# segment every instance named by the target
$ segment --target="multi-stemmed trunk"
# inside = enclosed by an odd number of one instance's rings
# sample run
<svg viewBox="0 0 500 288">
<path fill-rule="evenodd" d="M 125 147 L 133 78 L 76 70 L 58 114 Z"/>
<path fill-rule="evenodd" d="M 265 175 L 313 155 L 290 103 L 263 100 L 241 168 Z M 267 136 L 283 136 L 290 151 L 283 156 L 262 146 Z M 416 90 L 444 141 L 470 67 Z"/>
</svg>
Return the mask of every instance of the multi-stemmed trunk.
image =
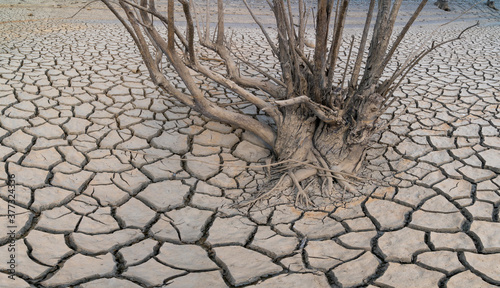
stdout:
<svg viewBox="0 0 500 288">
<path fill-rule="evenodd" d="M 423 0 L 393 42 L 389 44 L 398 12 L 403 0 L 379 0 L 370 46 L 365 53 L 376 0 L 371 0 L 362 34 L 357 49 L 353 49 L 355 41 L 351 38 L 348 58 L 341 67 L 338 60 L 349 0 L 318 0 L 315 21 L 315 45 L 312 52 L 305 52 L 308 10 L 303 0 L 298 0 L 299 15 L 294 15 L 290 1 L 278 0 L 268 1 L 276 19 L 275 40 L 259 21 L 245 0 L 248 11 L 260 28 L 270 48 L 280 64 L 279 77 L 274 76 L 260 68 L 233 49 L 224 32 L 224 15 L 223 0 L 217 0 L 217 19 L 215 32 L 211 32 L 209 22 L 209 0 L 207 4 L 206 24 L 204 31 L 198 20 L 194 0 L 177 0 L 182 5 L 186 27 L 184 35 L 176 26 L 174 17 L 175 0 L 168 0 L 168 11 L 166 17 L 156 9 L 154 0 L 117 0 L 125 14 L 120 13 L 108 0 L 102 0 L 117 17 L 131 35 L 143 58 L 153 81 L 158 87 L 188 106 L 211 118 L 251 131 L 263 140 L 274 151 L 275 163 L 271 165 L 283 173 L 276 186 L 257 198 L 262 199 L 271 193 L 292 186 L 296 188 L 298 203 L 311 204 L 302 186 L 305 179 L 321 179 L 322 187 L 328 193 L 332 193 L 334 180 L 346 191 L 354 189 L 346 177 L 355 174 L 362 164 L 365 150 L 371 135 L 377 132 L 378 119 L 390 105 L 392 94 L 411 68 L 432 50 L 454 39 L 433 45 L 428 49 L 417 50 L 397 69 L 382 82 L 381 77 L 398 46 L 427 1 Z M 236 93 L 243 101 L 251 103 L 270 117 L 275 125 L 271 126 L 212 102 L 193 77 L 195 73 Z M 217 73 L 205 66 L 211 62 L 198 58 L 194 42 L 195 26 L 201 45 L 217 54 L 220 61 L 226 65 L 226 73 Z M 187 92 L 177 89 L 164 74 L 162 62 L 165 58 L 186 86 Z M 261 77 L 246 78 L 240 71 L 240 65 L 247 66 L 261 73 Z M 266 99 L 250 93 L 248 87 L 266 93 Z M 167 37 L 157 28 L 155 20 L 167 27 Z M 344 72 L 335 74 L 339 69 Z M 354 61 L 351 65 L 351 54 Z"/>
</svg>

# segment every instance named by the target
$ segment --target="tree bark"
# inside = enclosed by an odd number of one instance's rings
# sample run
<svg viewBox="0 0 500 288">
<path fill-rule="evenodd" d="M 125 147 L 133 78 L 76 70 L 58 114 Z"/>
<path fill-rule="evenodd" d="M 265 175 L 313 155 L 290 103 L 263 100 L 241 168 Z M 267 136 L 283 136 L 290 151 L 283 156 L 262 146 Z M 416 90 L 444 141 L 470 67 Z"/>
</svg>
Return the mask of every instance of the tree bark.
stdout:
<svg viewBox="0 0 500 288">
<path fill-rule="evenodd" d="M 293 11 L 290 0 L 267 0 L 275 16 L 277 31 L 277 44 L 270 36 L 245 1 L 251 15 L 258 24 L 280 65 L 278 76 L 261 70 L 261 78 L 246 77 L 240 73 L 241 66 L 254 67 L 241 52 L 239 57 L 228 42 L 224 33 L 224 13 L 223 0 L 217 0 L 217 24 L 211 36 L 209 14 L 206 15 L 205 31 L 204 35 L 194 12 L 199 40 L 204 47 L 213 51 L 226 69 L 221 73 L 209 67 L 210 63 L 198 58 L 198 50 L 194 43 L 193 0 L 178 0 L 182 6 L 186 22 L 185 36 L 175 26 L 175 0 L 168 0 L 168 12 L 166 17 L 155 9 L 155 0 L 117 0 L 128 18 L 123 17 L 109 0 L 102 0 L 124 25 L 138 47 L 154 83 L 179 100 L 207 117 L 239 127 L 256 134 L 273 150 L 277 163 L 273 164 L 282 175 L 278 184 L 268 192 L 295 185 L 299 203 L 311 204 L 301 185 L 307 178 L 321 179 L 328 194 L 333 190 L 332 178 L 349 192 L 355 190 L 344 177 L 345 173 L 356 173 L 361 166 L 370 137 L 377 131 L 377 122 L 388 105 L 387 100 L 409 70 L 427 53 L 445 43 L 440 43 L 407 60 L 409 64 L 402 67 L 382 84 L 380 79 L 395 50 L 425 4 L 425 0 L 421 4 L 388 50 L 398 10 L 403 0 L 380 0 L 367 58 L 364 53 L 376 0 L 371 0 L 361 40 L 351 77 L 347 75 L 349 60 L 341 67 L 337 58 L 343 42 L 342 38 L 349 0 L 337 0 L 336 17 L 331 17 L 335 0 L 318 0 L 315 31 L 315 46 L 312 55 L 305 55 L 306 13 L 305 1 L 299 0 L 299 11 L 298 32 L 295 27 Z M 193 71 L 199 74 L 212 85 L 218 85 L 233 92 L 244 101 L 249 102 L 272 119 L 276 127 L 214 102 L 193 76 Z M 163 73 L 162 59 L 166 59 L 185 85 L 187 91 L 177 89 Z M 167 29 L 167 37 L 162 31 L 155 26 L 155 20 L 159 20 Z M 343 75 L 333 75 L 335 68 L 345 68 Z M 264 93 L 265 97 L 249 92 L 249 87 Z M 328 31 L 333 18 L 335 19 L 332 34 Z M 364 71 L 360 74 L 363 59 L 367 59 Z M 344 79 L 351 79 L 351 83 L 344 89 Z M 332 83 L 342 83 L 336 88 Z M 352 41 L 349 56 L 353 50 Z M 438 0 L 447 4 L 448 0 Z"/>
</svg>

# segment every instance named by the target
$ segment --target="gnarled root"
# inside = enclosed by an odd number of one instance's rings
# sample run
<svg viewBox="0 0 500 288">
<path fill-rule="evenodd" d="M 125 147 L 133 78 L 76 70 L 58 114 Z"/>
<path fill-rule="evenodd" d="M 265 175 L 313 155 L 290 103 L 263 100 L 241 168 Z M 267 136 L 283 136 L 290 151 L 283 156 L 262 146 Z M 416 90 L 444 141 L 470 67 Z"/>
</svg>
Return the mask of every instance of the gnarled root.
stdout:
<svg viewBox="0 0 500 288">
<path fill-rule="evenodd" d="M 256 198 L 254 199 L 238 205 L 239 208 L 254 204 L 259 201 L 267 199 L 280 192 L 292 186 L 292 185 L 296 185 L 295 182 L 299 183 L 298 187 L 303 190 L 300 186 L 300 182 L 308 178 L 317 174 L 318 173 L 317 169 L 311 168 L 304 168 L 306 169 L 301 169 L 294 172 L 290 172 L 290 171 L 282 175 L 276 184 L 269 191 L 265 192 Z M 292 177 L 290 173 L 294 173 Z M 295 178 L 295 180 L 292 179 Z"/>
<path fill-rule="evenodd" d="M 330 167 L 319 151 L 314 149 L 308 154 L 307 161 L 288 160 L 273 171 L 273 173 L 281 174 L 280 178 L 275 183 L 270 189 L 260 195 L 256 198 L 238 205 L 239 208 L 255 204 L 259 201 L 266 200 L 286 190 L 295 188 L 296 193 L 295 198 L 295 205 L 305 207 L 314 207 L 315 205 L 311 199 L 309 194 L 311 190 L 308 189 L 312 183 L 320 183 L 321 192 L 327 197 L 332 198 L 336 195 L 334 181 L 343 189 L 336 194 L 340 194 L 342 200 L 343 198 L 343 193 L 347 192 L 351 194 L 357 194 L 357 189 L 354 187 L 352 179 L 359 181 L 363 179 L 351 174 L 344 172 L 338 167 Z M 308 180 L 309 185 L 305 184 L 304 180 Z M 306 185 L 305 189 L 302 185 Z M 320 179 L 320 182 L 315 181 Z M 269 163 L 267 166 L 271 166 Z"/>
</svg>

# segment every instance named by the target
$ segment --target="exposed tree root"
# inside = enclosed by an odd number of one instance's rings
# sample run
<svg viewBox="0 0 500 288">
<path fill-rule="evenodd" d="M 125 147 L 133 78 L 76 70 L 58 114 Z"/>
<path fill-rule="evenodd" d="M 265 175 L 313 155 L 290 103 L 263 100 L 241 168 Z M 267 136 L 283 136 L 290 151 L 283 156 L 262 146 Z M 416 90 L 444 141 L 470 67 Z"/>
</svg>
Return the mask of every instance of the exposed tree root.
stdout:
<svg viewBox="0 0 500 288">
<path fill-rule="evenodd" d="M 295 201 L 295 206 L 310 207 L 316 206 L 311 200 L 308 191 L 311 183 L 316 179 L 320 184 L 321 195 L 331 198 L 347 192 L 355 195 L 358 191 L 353 184 L 370 180 L 358 176 L 354 174 L 342 171 L 336 166 L 330 168 L 326 161 L 316 149 L 312 149 L 308 155 L 308 162 L 291 159 L 272 163 L 270 158 L 266 159 L 266 164 L 254 165 L 239 165 L 227 163 L 216 163 L 194 159 L 176 159 L 171 161 L 196 162 L 218 167 L 228 167 L 252 169 L 263 169 L 270 180 L 273 175 L 279 175 L 279 178 L 275 176 L 276 181 L 269 181 L 269 188 L 263 187 L 264 192 L 255 198 L 246 202 L 234 206 L 240 208 L 254 204 L 260 201 L 266 200 L 274 196 L 278 196 L 285 191 L 290 189 L 296 190 Z M 150 157 L 153 159 L 171 160 L 170 159 L 132 150 L 121 150 L 130 153 L 130 161 L 132 161 L 139 155 Z M 301 182 L 309 180 L 309 184 L 303 189 Z M 334 183 L 339 184 L 343 191 L 336 190 Z"/>
</svg>

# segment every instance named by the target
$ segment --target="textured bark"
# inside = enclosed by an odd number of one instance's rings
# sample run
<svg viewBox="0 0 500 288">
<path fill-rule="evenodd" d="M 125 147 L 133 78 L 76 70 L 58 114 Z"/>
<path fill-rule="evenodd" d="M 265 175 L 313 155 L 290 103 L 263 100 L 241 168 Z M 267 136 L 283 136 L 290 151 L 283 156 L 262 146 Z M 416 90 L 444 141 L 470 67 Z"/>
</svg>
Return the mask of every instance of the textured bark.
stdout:
<svg viewBox="0 0 500 288">
<path fill-rule="evenodd" d="M 349 59 L 353 51 L 357 51 L 354 67 L 349 69 L 349 61 L 341 68 L 337 60 L 343 40 L 344 24 L 347 18 L 348 0 L 318 0 L 315 22 L 315 46 L 312 55 L 304 51 L 308 8 L 303 0 L 298 1 L 299 15 L 294 15 L 291 1 L 277 0 L 267 1 L 275 16 L 277 37 L 273 38 L 259 21 L 246 1 L 244 3 L 261 30 L 273 53 L 280 63 L 279 76 L 271 75 L 245 59 L 244 55 L 230 45 L 224 30 L 224 11 L 223 0 L 216 0 L 217 6 L 212 6 L 211 0 L 206 1 L 205 27 L 200 26 L 194 0 L 179 0 L 186 22 L 185 35 L 177 29 L 174 17 L 176 1 L 168 0 L 167 16 L 157 12 L 154 0 L 117 0 L 125 16 L 108 0 L 102 0 L 123 24 L 132 37 L 142 56 L 154 83 L 178 100 L 208 117 L 251 131 L 263 140 L 274 152 L 275 160 L 281 163 L 278 169 L 284 173 L 276 187 L 295 186 L 297 190 L 297 200 L 305 204 L 310 204 L 301 186 L 302 181 L 312 177 L 321 177 L 325 189 L 331 191 L 333 178 L 346 190 L 354 189 L 342 175 L 357 172 L 363 160 L 365 147 L 376 130 L 379 117 L 387 107 L 391 94 L 408 72 L 422 57 L 445 42 L 436 45 L 413 56 L 385 82 L 381 83 L 380 78 L 399 44 L 427 1 L 421 3 L 391 46 L 390 40 L 395 22 L 402 0 L 378 0 L 377 14 L 367 58 L 364 53 L 376 0 L 371 0 L 359 48 L 353 50 L 354 37 L 349 50 Z M 275 127 L 259 121 L 252 117 L 228 109 L 211 101 L 209 95 L 201 89 L 193 77 L 193 72 L 200 74 L 210 81 L 235 93 L 244 101 L 249 102 L 268 115 L 276 123 Z M 209 68 L 210 61 L 200 61 L 194 37 L 196 28 L 200 45 L 217 53 L 216 63 L 225 65 L 226 73 L 219 73 Z M 187 91 L 178 90 L 164 74 L 160 63 L 166 59 L 185 85 Z M 242 65 L 247 65 L 262 73 L 260 77 L 245 77 L 240 70 Z M 217 7 L 217 17 L 210 17 L 209 7 Z M 252 88 L 264 93 L 266 97 L 260 97 L 247 89 Z M 167 29 L 165 39 L 161 26 L 157 28 L 156 22 L 161 22 Z M 210 28 L 210 18 L 216 19 L 215 30 Z M 333 74 L 337 67 L 344 71 L 341 76 Z M 361 68 L 365 58 L 366 64 L 363 72 Z M 333 20 L 333 30 L 329 28 Z"/>
</svg>

